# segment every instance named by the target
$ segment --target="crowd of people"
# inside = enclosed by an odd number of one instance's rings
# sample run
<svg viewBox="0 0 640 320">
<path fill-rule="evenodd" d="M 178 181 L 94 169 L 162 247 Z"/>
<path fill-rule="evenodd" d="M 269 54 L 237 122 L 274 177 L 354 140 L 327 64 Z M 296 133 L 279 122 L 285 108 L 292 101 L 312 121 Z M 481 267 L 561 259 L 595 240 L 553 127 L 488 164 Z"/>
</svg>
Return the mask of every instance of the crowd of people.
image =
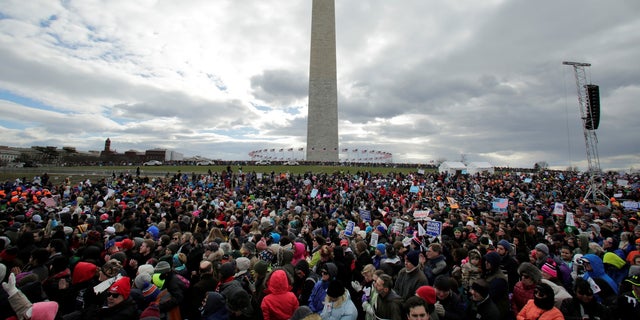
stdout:
<svg viewBox="0 0 640 320">
<path fill-rule="evenodd" d="M 504 172 L 495 174 L 449 175 L 440 173 L 376 174 L 369 172 L 322 174 L 257 173 L 228 170 L 201 174 L 179 172 L 158 178 L 125 172 L 95 181 L 53 183 L 47 175 L 6 181 L 0 185 L 0 319 L 352 319 L 639 319 L 640 312 L 640 231 L 638 205 L 640 198 L 640 176 L 609 172 L 598 179 L 598 186 L 607 199 L 584 199 L 584 194 L 593 185 L 586 174 L 546 171 L 536 173 Z"/>
</svg>

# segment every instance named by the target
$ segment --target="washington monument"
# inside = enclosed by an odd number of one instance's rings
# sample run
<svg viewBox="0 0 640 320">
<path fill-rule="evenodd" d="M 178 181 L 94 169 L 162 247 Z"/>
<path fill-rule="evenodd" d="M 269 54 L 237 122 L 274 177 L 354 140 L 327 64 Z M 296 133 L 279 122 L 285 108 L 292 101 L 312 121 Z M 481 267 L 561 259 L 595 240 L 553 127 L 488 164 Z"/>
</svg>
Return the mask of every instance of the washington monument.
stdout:
<svg viewBox="0 0 640 320">
<path fill-rule="evenodd" d="M 335 0 L 313 0 L 312 7 L 312 14 L 310 60 L 308 111 L 307 136 L 306 161 L 339 162 L 339 157 L 338 119 L 337 100 L 336 53 L 335 12 Z"/>
</svg>

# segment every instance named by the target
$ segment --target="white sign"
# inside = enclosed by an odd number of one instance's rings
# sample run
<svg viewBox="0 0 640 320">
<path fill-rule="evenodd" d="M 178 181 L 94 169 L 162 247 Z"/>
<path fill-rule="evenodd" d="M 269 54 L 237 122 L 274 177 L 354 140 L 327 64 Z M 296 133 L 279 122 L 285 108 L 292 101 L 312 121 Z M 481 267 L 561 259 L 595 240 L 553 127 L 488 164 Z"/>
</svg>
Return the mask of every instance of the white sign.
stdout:
<svg viewBox="0 0 640 320">
<path fill-rule="evenodd" d="M 416 210 L 413 214 L 414 220 L 423 221 L 428 219 L 426 218 L 430 215 L 431 211 L 429 210 Z"/>
<path fill-rule="evenodd" d="M 553 214 L 553 215 L 557 215 L 561 216 L 564 215 L 564 207 L 562 203 L 558 203 L 556 202 L 554 207 Z"/>
<path fill-rule="evenodd" d="M 374 247 L 377 246 L 378 242 L 378 234 L 374 232 L 375 233 L 371 233 L 370 246 Z"/>
</svg>

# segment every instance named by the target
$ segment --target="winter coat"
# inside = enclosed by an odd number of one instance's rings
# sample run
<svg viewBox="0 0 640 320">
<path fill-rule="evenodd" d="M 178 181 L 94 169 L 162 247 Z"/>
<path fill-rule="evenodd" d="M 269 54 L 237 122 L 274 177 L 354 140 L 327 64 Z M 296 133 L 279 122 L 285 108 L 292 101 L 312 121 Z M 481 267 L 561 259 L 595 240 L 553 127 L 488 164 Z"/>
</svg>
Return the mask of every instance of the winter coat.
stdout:
<svg viewBox="0 0 640 320">
<path fill-rule="evenodd" d="M 587 304 L 582 303 L 578 298 L 566 299 L 568 300 L 563 301 L 559 309 L 560 309 L 566 320 L 583 320 L 585 315 L 589 315 L 589 319 L 596 319 L 597 316 L 600 320 L 612 319 L 611 315 L 605 307 L 593 299 Z"/>
<path fill-rule="evenodd" d="M 587 254 L 582 257 L 589 261 L 592 269 L 591 271 L 586 271 L 583 277 L 586 281 L 587 280 L 591 279 L 597 283 L 601 290 L 600 292 L 596 294 L 600 301 L 605 301 L 610 302 L 615 299 L 618 294 L 618 286 L 610 276 L 605 273 L 604 265 L 602 260 L 597 255 L 593 254 Z"/>
<path fill-rule="evenodd" d="M 229 319 L 228 311 L 226 307 L 225 298 L 219 293 L 211 291 L 206 293 L 207 299 L 205 304 L 202 310 L 201 318 L 204 320 L 225 320 Z"/>
<path fill-rule="evenodd" d="M 564 320 L 564 317 L 562 313 L 558 308 L 554 307 L 550 310 L 546 310 L 542 309 L 535 305 L 534 301 L 532 298 L 517 315 L 516 319 L 519 320 Z"/>
<path fill-rule="evenodd" d="M 134 320 L 139 319 L 139 316 L 136 303 L 129 297 L 127 299 L 116 305 L 112 307 L 99 309 L 96 315 L 97 319 L 106 320 Z"/>
<path fill-rule="evenodd" d="M 534 291 L 536 286 L 535 282 L 532 286 L 525 286 L 522 281 L 518 281 L 515 285 L 512 296 L 511 301 L 511 309 L 514 314 L 518 314 L 518 313 L 528 302 L 530 300 L 534 298 Z"/>
<path fill-rule="evenodd" d="M 308 301 L 308 305 L 311 310 L 315 313 L 321 313 L 324 306 L 324 301 L 326 294 L 327 288 L 328 290 L 329 281 L 325 281 L 319 280 L 315 285 L 312 291 Z"/>
<path fill-rule="evenodd" d="M 327 302 L 321 314 L 322 320 L 356 320 L 358 316 L 358 312 L 356 308 L 349 295 L 348 291 L 345 292 L 337 301 L 333 302 Z"/>
<path fill-rule="evenodd" d="M 399 272 L 396 280 L 394 289 L 404 300 L 411 296 L 415 295 L 416 290 L 421 286 L 428 285 L 428 281 L 426 277 L 419 267 L 415 267 L 412 271 L 407 272 L 406 268 L 404 268 Z"/>
<path fill-rule="evenodd" d="M 299 306 L 297 298 L 291 291 L 287 275 L 284 270 L 275 270 L 272 274 L 267 284 L 267 294 L 264 298 L 261 304 L 262 313 L 265 320 L 275 319 L 282 320 L 288 320 Z"/>
</svg>

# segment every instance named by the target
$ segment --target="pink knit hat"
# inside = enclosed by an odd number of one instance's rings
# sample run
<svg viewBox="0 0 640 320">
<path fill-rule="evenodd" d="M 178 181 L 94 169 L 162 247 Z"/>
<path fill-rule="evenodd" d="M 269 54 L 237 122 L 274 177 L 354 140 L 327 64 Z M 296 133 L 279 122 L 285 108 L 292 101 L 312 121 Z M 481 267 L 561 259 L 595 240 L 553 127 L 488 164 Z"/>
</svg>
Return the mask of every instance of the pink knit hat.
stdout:
<svg viewBox="0 0 640 320">
<path fill-rule="evenodd" d="M 54 301 L 47 301 L 45 302 L 39 302 L 32 305 L 32 315 L 31 320 L 54 320 L 58 311 L 58 303 Z"/>
<path fill-rule="evenodd" d="M 546 273 L 552 277 L 555 278 L 557 277 L 557 273 L 556 266 L 551 262 L 547 262 L 541 267 L 542 272 Z"/>
</svg>

